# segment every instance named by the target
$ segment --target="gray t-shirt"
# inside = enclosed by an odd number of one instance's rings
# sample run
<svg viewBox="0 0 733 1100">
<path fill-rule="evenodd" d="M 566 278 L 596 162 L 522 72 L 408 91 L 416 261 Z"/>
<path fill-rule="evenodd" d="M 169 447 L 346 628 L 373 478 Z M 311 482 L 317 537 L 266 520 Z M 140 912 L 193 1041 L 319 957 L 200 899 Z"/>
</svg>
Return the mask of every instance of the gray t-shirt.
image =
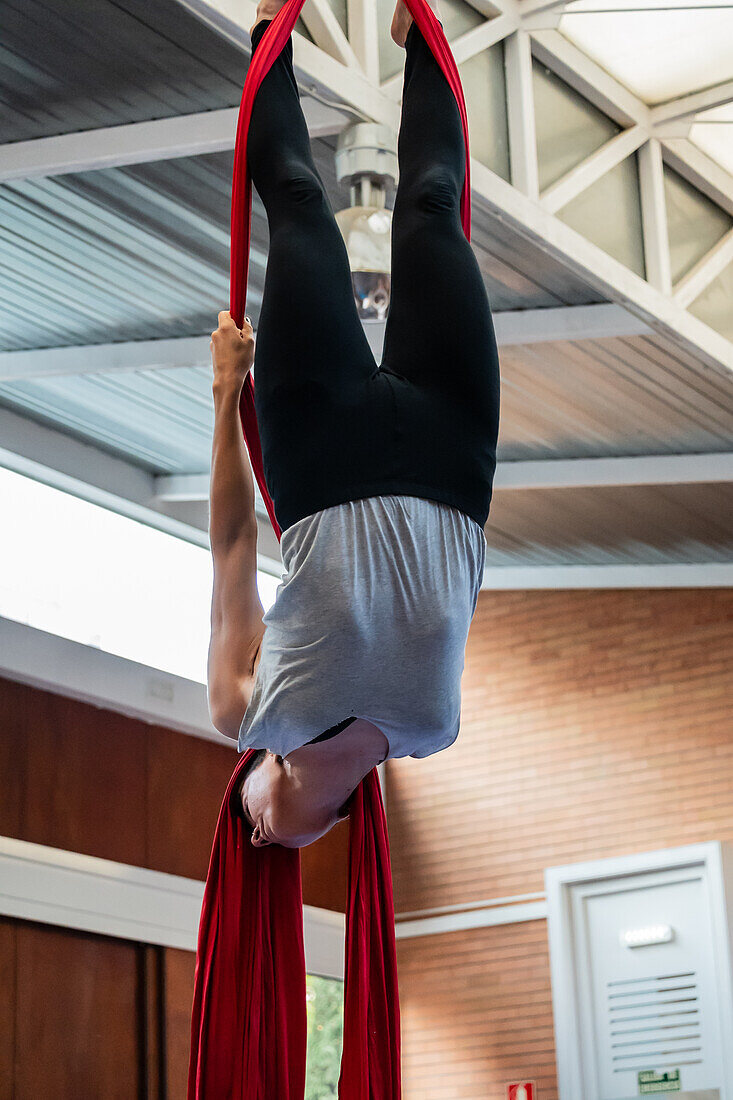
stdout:
<svg viewBox="0 0 733 1100">
<path fill-rule="evenodd" d="M 294 523 L 282 533 L 281 548 L 285 571 L 273 604 L 264 615 L 265 631 L 252 695 L 240 728 L 238 749 L 265 748 L 285 756 L 353 714 L 376 724 L 389 741 L 389 757 L 425 757 L 451 745 L 459 732 L 461 705 L 460 691 L 467 637 L 482 581 L 487 545 L 482 527 L 466 513 L 445 503 L 409 495 L 393 494 L 367 497 L 323 509 Z"/>
</svg>

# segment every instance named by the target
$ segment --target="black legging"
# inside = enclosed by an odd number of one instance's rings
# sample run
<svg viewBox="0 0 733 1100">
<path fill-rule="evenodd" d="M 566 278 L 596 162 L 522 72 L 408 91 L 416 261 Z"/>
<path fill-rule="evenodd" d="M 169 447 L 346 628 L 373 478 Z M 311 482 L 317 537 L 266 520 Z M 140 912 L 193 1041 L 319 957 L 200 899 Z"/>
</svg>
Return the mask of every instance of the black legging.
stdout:
<svg viewBox="0 0 733 1100">
<path fill-rule="evenodd" d="M 267 210 L 270 238 L 263 299 L 258 321 L 254 366 L 255 398 L 267 484 L 281 529 L 325 507 L 366 496 L 399 493 L 443 501 L 468 513 L 483 527 L 488 516 L 498 428 L 499 367 L 489 303 L 477 260 L 461 226 L 459 204 L 466 162 L 458 103 L 415 22 L 407 35 L 401 129 L 398 137 L 399 179 L 392 224 L 391 293 L 382 363 L 377 367 L 360 320 L 353 293 L 346 247 L 314 161 L 293 68 L 291 38 L 262 82 L 253 107 L 247 145 L 247 159 L 254 184 Z M 260 20 L 251 35 L 255 51 L 270 20 Z"/>
</svg>

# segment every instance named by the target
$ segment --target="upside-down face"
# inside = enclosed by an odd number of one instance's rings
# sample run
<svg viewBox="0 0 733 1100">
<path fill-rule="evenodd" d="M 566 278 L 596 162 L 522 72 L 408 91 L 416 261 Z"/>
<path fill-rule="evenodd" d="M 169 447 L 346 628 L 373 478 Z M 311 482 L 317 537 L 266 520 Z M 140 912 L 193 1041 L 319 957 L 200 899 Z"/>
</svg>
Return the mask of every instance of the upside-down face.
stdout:
<svg viewBox="0 0 733 1100">
<path fill-rule="evenodd" d="M 251 843 L 257 847 L 275 844 L 295 848 L 304 847 L 318 839 L 331 829 L 338 821 L 349 815 L 345 805 L 336 810 L 318 800 L 300 776 L 296 779 L 286 765 L 283 757 L 266 750 L 258 750 L 254 755 L 240 788 L 243 816 L 252 829 Z"/>
</svg>

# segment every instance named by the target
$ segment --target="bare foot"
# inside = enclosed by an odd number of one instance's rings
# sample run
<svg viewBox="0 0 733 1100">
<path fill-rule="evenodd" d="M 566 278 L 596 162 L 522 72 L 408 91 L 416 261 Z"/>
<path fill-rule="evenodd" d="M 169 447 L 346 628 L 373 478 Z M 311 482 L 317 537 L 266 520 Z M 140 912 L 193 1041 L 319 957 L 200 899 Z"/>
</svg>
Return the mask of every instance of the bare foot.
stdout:
<svg viewBox="0 0 733 1100">
<path fill-rule="evenodd" d="M 391 36 L 396 44 L 404 48 L 408 31 L 413 21 L 413 18 L 404 0 L 397 0 L 391 27 Z M 439 20 L 441 19 L 439 10 L 437 0 L 428 0 L 430 6 Z"/>
<path fill-rule="evenodd" d="M 256 18 L 250 29 L 250 38 L 254 29 L 259 22 L 264 19 L 273 20 L 286 1 L 284 0 L 260 0 L 257 7 Z"/>
</svg>

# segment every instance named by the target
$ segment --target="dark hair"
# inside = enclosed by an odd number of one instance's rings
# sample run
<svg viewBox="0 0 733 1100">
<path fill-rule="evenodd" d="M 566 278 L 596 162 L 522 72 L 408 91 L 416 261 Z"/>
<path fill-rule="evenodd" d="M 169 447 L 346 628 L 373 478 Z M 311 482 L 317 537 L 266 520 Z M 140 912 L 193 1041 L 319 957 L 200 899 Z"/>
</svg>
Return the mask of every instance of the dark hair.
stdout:
<svg viewBox="0 0 733 1100">
<path fill-rule="evenodd" d="M 251 829 L 252 827 L 244 815 L 241 794 L 244 783 L 248 777 L 266 758 L 268 749 L 257 749 L 254 753 L 243 769 L 236 789 L 234 793 L 235 803 L 235 811 L 242 819 L 247 826 Z"/>
<path fill-rule="evenodd" d="M 345 820 L 350 816 L 351 806 L 355 796 L 357 788 L 356 787 L 337 810 L 337 816 L 338 820 Z"/>
</svg>

